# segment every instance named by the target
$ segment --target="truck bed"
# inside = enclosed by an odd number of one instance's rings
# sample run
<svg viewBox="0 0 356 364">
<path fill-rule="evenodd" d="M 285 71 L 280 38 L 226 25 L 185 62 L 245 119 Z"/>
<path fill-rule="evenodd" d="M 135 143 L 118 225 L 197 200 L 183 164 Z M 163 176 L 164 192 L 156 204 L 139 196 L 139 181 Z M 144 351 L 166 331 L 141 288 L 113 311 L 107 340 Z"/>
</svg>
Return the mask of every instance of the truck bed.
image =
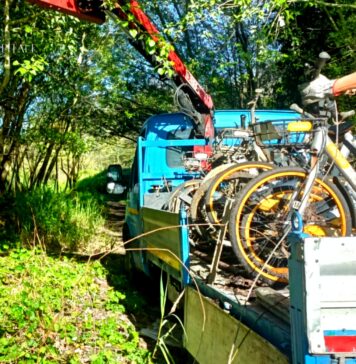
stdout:
<svg viewBox="0 0 356 364">
<path fill-rule="evenodd" d="M 196 284 L 207 296 L 213 298 L 218 305 L 238 319 L 252 327 L 262 336 L 267 338 L 285 354 L 290 355 L 288 344 L 290 337 L 289 332 L 290 328 L 289 315 L 289 289 L 283 286 L 272 288 L 260 281 L 255 282 L 247 276 L 242 266 L 238 262 L 231 248 L 230 242 L 225 241 L 214 282 L 209 284 L 208 282 L 211 269 L 212 255 L 213 257 L 215 248 L 213 244 L 204 243 L 191 246 L 190 255 L 190 269 L 192 276 L 192 285 Z"/>
</svg>

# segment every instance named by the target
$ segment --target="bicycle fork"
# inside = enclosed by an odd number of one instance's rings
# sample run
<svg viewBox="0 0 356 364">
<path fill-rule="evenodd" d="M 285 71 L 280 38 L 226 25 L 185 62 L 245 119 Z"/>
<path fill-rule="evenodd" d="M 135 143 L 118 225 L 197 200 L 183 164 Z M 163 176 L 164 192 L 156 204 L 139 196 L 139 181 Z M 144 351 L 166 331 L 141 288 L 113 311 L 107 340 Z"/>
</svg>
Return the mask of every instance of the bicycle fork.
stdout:
<svg viewBox="0 0 356 364">
<path fill-rule="evenodd" d="M 302 218 L 307 207 L 310 195 L 315 181 L 319 172 L 320 158 L 325 148 L 327 138 L 325 129 L 321 128 L 317 128 L 315 132 L 315 136 L 311 147 L 311 167 L 305 180 L 301 180 L 297 182 L 295 191 L 292 193 L 289 204 L 288 210 L 289 212 L 287 218 L 288 223 L 286 227 L 284 235 L 288 233 L 291 229 L 291 217 L 294 211 L 299 213 Z M 302 195 L 302 198 L 297 198 Z"/>
</svg>

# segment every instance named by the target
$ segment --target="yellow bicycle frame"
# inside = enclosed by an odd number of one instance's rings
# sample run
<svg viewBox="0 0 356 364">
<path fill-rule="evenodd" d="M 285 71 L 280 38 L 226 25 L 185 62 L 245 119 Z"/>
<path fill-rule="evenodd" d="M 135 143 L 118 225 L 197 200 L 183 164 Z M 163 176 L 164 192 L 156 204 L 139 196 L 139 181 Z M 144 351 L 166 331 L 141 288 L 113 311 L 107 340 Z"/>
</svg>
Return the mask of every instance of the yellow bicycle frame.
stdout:
<svg viewBox="0 0 356 364">
<path fill-rule="evenodd" d="M 326 147 L 325 145 L 325 150 L 328 155 L 334 162 L 336 166 L 337 166 L 341 173 L 354 189 L 356 190 L 356 172 L 348 161 L 342 154 L 341 152 L 333 141 L 328 137 L 327 136 Z"/>
</svg>

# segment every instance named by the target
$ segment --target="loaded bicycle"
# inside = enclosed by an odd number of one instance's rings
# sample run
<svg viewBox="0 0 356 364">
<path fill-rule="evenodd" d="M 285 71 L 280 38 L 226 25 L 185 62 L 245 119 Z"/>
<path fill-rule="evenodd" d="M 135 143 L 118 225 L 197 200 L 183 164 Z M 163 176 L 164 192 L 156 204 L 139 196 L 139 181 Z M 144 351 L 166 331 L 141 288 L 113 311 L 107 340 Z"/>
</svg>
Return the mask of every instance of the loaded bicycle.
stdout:
<svg viewBox="0 0 356 364">
<path fill-rule="evenodd" d="M 307 113 L 311 120 L 299 124 L 295 123 L 285 126 L 281 141 L 288 139 L 292 127 L 295 136 L 308 143 L 311 157 L 309 168 L 279 168 L 262 173 L 243 188 L 239 193 L 230 212 L 229 233 L 234 252 L 245 267 L 252 275 L 260 277 L 269 283 L 288 282 L 288 273 L 287 262 L 289 254 L 286 237 L 291 228 L 291 218 L 293 211 L 298 211 L 303 218 L 305 233 L 314 236 L 346 236 L 351 234 L 352 228 L 356 226 L 355 217 L 356 172 L 344 155 L 346 149 L 348 154 L 355 151 L 345 146 L 341 151 L 329 135 L 330 129 L 325 118 L 315 118 Z M 356 72 L 340 79 L 332 81 L 321 75 L 303 87 L 303 98 L 305 105 L 309 102 L 319 102 L 346 92 L 353 92 L 356 88 Z M 330 131 L 340 139 L 353 128 L 347 124 L 341 127 L 337 124 Z M 330 167 L 321 164 L 327 154 Z M 268 140 L 268 132 L 263 136 Z M 322 172 L 332 172 L 321 176 Z M 341 175 L 345 183 L 340 183 Z"/>
</svg>

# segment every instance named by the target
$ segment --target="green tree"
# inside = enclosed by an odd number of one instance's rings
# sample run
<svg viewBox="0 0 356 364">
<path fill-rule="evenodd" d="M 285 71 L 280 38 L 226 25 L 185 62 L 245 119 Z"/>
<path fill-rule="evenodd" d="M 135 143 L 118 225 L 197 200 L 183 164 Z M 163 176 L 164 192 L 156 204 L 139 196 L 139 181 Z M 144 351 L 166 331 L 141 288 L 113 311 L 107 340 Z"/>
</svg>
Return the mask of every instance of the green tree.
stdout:
<svg viewBox="0 0 356 364">
<path fill-rule="evenodd" d="M 161 84 L 148 72 L 146 63 L 136 64 L 137 54 L 128 46 L 123 32 L 111 24 L 100 27 L 80 21 L 71 17 L 41 10 L 20 0 L 6 0 L 6 6 L 0 14 L 2 22 L 1 37 L 8 46 L 4 46 L 4 54 L 0 62 L 0 159 L 1 191 L 18 186 L 19 188 L 24 175 L 27 187 L 33 187 L 48 182 L 51 176 L 61 170 L 66 174 L 70 185 L 76 180 L 80 166 L 81 155 L 87 150 L 84 135 L 92 135 L 100 139 L 128 134 L 132 139 L 148 115 L 169 109 L 167 94 L 172 91 L 168 88 L 162 88 Z"/>
</svg>

